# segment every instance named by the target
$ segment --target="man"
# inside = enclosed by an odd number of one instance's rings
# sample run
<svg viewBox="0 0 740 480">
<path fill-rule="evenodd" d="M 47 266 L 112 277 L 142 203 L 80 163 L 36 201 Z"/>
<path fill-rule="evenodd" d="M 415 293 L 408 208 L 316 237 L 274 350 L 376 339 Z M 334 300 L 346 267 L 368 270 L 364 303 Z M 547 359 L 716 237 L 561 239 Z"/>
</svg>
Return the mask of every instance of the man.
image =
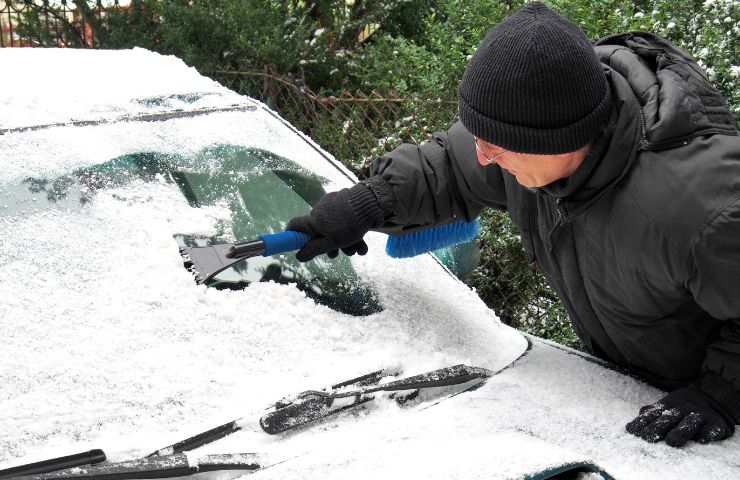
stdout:
<svg viewBox="0 0 740 480">
<path fill-rule="evenodd" d="M 591 45 L 579 28 L 539 3 L 530 3 L 490 30 L 467 67 L 459 89 L 460 122 L 421 146 L 404 145 L 374 162 L 370 178 L 351 188 L 328 194 L 317 203 L 309 216 L 293 219 L 287 228 L 308 233 L 312 238 L 296 256 L 304 261 L 322 253 L 363 254 L 368 250 L 361 237 L 371 228 L 389 224 L 406 225 L 439 224 L 454 218 L 474 219 L 485 206 L 507 210 L 520 230 L 525 249 L 558 293 L 581 340 L 590 352 L 630 369 L 670 393 L 653 405 L 645 406 L 626 429 L 648 441 L 680 446 L 692 439 L 704 443 L 730 438 L 740 418 L 740 138 L 725 102 L 687 55 L 655 35 L 638 33 L 612 36 Z"/>
</svg>

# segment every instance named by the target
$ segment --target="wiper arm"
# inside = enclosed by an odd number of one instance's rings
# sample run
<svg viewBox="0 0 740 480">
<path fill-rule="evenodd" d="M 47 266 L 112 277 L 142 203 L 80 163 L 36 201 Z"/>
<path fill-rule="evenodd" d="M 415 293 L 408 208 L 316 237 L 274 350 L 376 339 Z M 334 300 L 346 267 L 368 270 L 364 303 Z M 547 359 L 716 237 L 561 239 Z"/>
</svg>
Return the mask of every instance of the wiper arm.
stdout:
<svg viewBox="0 0 740 480">
<path fill-rule="evenodd" d="M 252 471 L 260 469 L 259 458 L 256 454 L 250 453 L 216 454 L 199 456 L 189 456 L 183 453 L 178 453 L 171 455 L 138 459 L 114 463 L 108 463 L 97 466 L 79 467 L 52 472 L 32 474 L 19 477 L 15 473 L 12 477 L 18 480 L 128 480 L 154 478 L 166 478 L 181 477 L 206 472 L 231 471 Z"/>
<path fill-rule="evenodd" d="M 80 453 L 46 460 L 0 470 L 0 479 L 4 479 L 14 477 L 41 474 L 76 467 L 95 464 L 106 460 L 106 456 L 102 449 L 94 449 L 89 451 Z"/>
</svg>

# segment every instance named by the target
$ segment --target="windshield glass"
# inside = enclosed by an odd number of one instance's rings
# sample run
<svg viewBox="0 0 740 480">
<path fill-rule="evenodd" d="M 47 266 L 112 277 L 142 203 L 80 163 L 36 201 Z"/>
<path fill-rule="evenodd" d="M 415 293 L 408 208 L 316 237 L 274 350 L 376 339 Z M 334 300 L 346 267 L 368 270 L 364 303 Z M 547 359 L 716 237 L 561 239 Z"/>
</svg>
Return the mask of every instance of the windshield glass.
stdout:
<svg viewBox="0 0 740 480">
<path fill-rule="evenodd" d="M 463 363 L 497 371 L 521 355 L 527 343 L 517 332 L 501 324 L 475 293 L 444 271 L 431 255 L 398 260 L 383 253 L 387 234 L 367 233 L 368 254 L 295 265 L 294 254 L 247 261 L 235 271 L 225 272 L 210 286 L 198 284 L 185 268 L 178 248 L 182 243 L 249 241 L 256 235 L 281 230 L 291 216 L 309 213 L 311 203 L 322 194 L 351 186 L 356 178 L 339 162 L 261 103 L 226 91 L 175 58 L 139 50 L 6 49 L 2 65 L 12 71 L 39 70 L 40 76 L 24 75 L 17 88 L 0 89 L 0 239 L 0 372 L 2 425 L 0 469 L 103 446 L 111 462 L 140 458 L 159 448 L 235 417 L 256 423 L 268 405 L 285 396 L 399 365 L 407 376 Z M 256 425 L 213 443 L 215 451 L 297 456 L 318 446 L 346 444 L 343 432 L 388 443 L 396 430 L 395 400 L 385 399 L 373 415 L 341 415 L 345 429 L 332 421 L 276 440 Z M 88 81 L 70 84 L 60 93 L 41 72 L 76 71 Z M 382 312 L 356 318 L 339 310 L 368 313 L 382 304 Z M 172 99 L 170 108 L 145 100 L 163 96 Z M 194 101 L 173 96 L 217 92 Z M 27 85 L 32 77 L 42 79 L 34 89 Z M 384 428 L 372 428 L 374 416 Z M 371 431 L 353 430 L 366 424 Z"/>
<path fill-rule="evenodd" d="M 27 177 L 18 184 L 4 187 L 0 199 L 3 205 L 2 216 L 17 216 L 45 209 L 82 209 L 94 199 L 97 192 L 107 189 L 119 189 L 135 182 L 159 183 L 163 186 L 176 187 L 192 208 L 224 208 L 229 213 L 215 220 L 213 229 L 206 234 L 200 231 L 183 231 L 174 235 L 173 246 L 202 246 L 252 240 L 263 234 L 282 231 L 292 217 L 306 214 L 314 203 L 326 193 L 323 186 L 326 181 L 290 160 L 262 149 L 230 145 L 216 145 L 189 156 L 152 152 L 144 152 L 121 156 L 99 165 L 76 170 L 72 173 L 54 178 Z M 368 315 L 382 310 L 375 294 L 359 280 L 348 258 L 343 255 L 331 260 L 324 255 L 305 263 L 297 262 L 293 252 L 269 257 L 254 257 L 238 263 L 214 277 L 206 285 L 220 289 L 242 289 L 254 282 L 271 281 L 286 284 L 294 284 L 311 298 L 338 311 L 355 315 Z M 149 201 L 145 198 L 130 199 L 126 201 Z"/>
</svg>

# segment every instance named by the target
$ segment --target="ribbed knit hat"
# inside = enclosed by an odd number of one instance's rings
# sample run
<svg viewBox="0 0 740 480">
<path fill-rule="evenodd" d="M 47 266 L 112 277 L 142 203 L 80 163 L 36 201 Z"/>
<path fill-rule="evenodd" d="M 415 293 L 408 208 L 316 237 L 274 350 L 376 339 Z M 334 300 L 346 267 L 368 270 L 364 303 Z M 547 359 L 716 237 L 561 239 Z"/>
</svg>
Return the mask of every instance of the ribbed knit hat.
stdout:
<svg viewBox="0 0 740 480">
<path fill-rule="evenodd" d="M 611 102 L 611 97 L 605 73 L 589 41 L 579 28 L 541 3 L 535 2 L 523 7 L 490 30 L 467 66 L 459 90 L 459 112 L 462 123 L 472 134 L 490 143 L 515 152 L 539 154 L 558 154 L 577 150 L 595 138 L 608 118 Z"/>
</svg>

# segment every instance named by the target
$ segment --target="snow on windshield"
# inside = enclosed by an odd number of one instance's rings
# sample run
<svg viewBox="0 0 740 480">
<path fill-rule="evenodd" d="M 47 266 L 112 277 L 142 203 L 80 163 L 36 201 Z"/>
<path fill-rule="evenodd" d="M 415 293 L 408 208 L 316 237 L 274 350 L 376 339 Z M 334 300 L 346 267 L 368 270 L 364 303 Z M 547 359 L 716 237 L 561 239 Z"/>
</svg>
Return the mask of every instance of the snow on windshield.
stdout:
<svg viewBox="0 0 740 480">
<path fill-rule="evenodd" d="M 34 455 L 48 448 L 103 439 L 126 448 L 157 448 L 175 432 L 190 431 L 204 419 L 223 419 L 225 411 L 237 416 L 258 412 L 267 404 L 295 391 L 318 387 L 401 362 L 408 373 L 415 373 L 461 362 L 496 369 L 503 367 L 521 352 L 524 341 L 497 323 L 492 314 L 468 291 L 439 269 L 430 257 L 411 262 L 392 261 L 383 257 L 383 239 L 379 234 L 369 239 L 375 254 L 357 261 L 357 268 L 377 289 L 386 311 L 362 318 L 344 315 L 314 303 L 292 286 L 260 282 L 243 291 L 218 291 L 196 285 L 185 269 L 171 235 L 186 228 L 207 231 L 224 212 L 191 208 L 170 184 L 143 183 L 101 193 L 90 206 L 79 211 L 52 210 L 26 216 L 2 218 L 3 244 L 0 256 L 0 299 L 0 330 L 6 334 L 0 356 L 0 374 L 5 390 L 14 392 L 2 400 L 1 411 L 14 413 L 4 418 L 0 458 Z M 130 437 L 135 433 L 145 435 L 143 442 Z"/>
<path fill-rule="evenodd" d="M 527 344 L 521 336 L 499 322 L 474 294 L 443 270 L 431 256 L 402 261 L 384 257 L 384 235 L 368 234 L 372 254 L 351 260 L 357 272 L 375 289 L 385 310 L 362 318 L 345 315 L 315 303 L 293 286 L 259 282 L 242 291 L 219 291 L 196 285 L 182 263 L 173 234 L 185 232 L 210 233 L 229 216 L 224 207 L 192 208 L 173 184 L 161 179 L 149 182 L 140 181 L 96 192 L 94 200 L 79 208 L 56 207 L 34 208 L 32 198 L 18 215 L 0 200 L 0 330 L 5 334 L 0 356 L 0 381 L 8 394 L 0 398 L 0 410 L 5 412 L 0 447 L 0 464 L 12 464 L 17 457 L 35 460 L 101 445 L 114 461 L 147 453 L 193 432 L 241 416 L 257 419 L 269 403 L 301 390 L 318 388 L 385 367 L 401 365 L 408 375 L 462 362 L 498 370 L 520 355 Z M 0 197 L 11 194 L 27 178 L 52 178 L 123 155 L 143 151 L 192 153 L 214 144 L 231 143 L 268 150 L 295 161 L 330 181 L 329 190 L 350 184 L 348 179 L 306 142 L 262 109 L 151 123 L 130 122 L 86 127 L 60 127 L 1 135 Z M 262 433 L 257 444 L 241 446 L 249 452 L 275 440 Z M 306 431 L 299 443 L 305 447 L 322 428 Z"/>
</svg>

